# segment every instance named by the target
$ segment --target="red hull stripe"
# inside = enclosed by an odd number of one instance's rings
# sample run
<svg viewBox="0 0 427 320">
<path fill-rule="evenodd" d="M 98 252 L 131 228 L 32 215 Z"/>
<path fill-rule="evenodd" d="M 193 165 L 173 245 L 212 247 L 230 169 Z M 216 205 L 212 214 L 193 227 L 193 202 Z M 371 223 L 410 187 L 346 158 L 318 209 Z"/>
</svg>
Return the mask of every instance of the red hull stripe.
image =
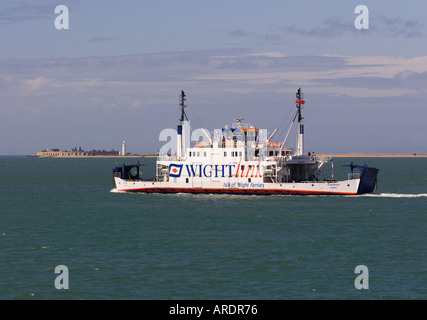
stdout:
<svg viewBox="0 0 427 320">
<path fill-rule="evenodd" d="M 321 191 L 295 190 L 287 190 L 265 189 L 215 189 L 193 188 L 135 188 L 133 189 L 119 189 L 118 191 L 132 192 L 151 193 L 179 193 L 210 194 L 251 194 L 262 195 L 285 194 L 290 194 L 295 195 L 299 194 L 304 195 L 355 195 L 358 193 L 343 192 Z"/>
</svg>

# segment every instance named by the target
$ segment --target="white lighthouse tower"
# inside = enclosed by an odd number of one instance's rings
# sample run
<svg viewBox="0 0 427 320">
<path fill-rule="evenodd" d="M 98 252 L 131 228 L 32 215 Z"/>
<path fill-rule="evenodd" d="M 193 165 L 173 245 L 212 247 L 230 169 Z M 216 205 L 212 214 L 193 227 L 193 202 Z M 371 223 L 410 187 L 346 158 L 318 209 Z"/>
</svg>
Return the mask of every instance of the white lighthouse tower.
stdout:
<svg viewBox="0 0 427 320">
<path fill-rule="evenodd" d="M 124 156 L 126 155 L 126 146 L 125 141 L 123 141 L 122 146 L 122 148 L 121 155 Z"/>
</svg>

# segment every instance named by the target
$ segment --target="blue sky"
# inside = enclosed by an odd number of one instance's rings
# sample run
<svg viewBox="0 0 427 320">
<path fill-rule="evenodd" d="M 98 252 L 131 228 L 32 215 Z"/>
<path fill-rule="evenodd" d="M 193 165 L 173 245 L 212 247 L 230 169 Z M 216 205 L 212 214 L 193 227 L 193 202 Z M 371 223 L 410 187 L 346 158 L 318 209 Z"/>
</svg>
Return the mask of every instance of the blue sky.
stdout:
<svg viewBox="0 0 427 320">
<path fill-rule="evenodd" d="M 271 132 L 279 126 L 278 140 L 284 136 L 295 111 L 294 100 L 296 88 L 302 87 L 307 102 L 304 109 L 306 127 L 305 148 L 320 153 L 373 152 L 427 152 L 427 40 L 427 3 L 420 1 L 280 1 L 276 0 L 156 1 L 63 0 L 53 1 L 5 1 L 0 3 L 0 34 L 2 45 L 0 52 L 0 154 L 34 154 L 37 150 L 47 148 L 120 149 L 122 140 L 126 140 L 129 152 L 156 152 L 162 145 L 158 138 L 162 129 L 176 127 L 178 116 L 178 94 L 185 89 L 188 99 L 188 112 L 193 128 L 203 127 L 211 131 L 241 116 L 247 121 Z M 53 24 L 57 15 L 53 11 L 58 4 L 69 7 L 70 29 L 58 31 Z M 356 30 L 354 8 L 362 3 L 369 8 L 369 30 Z M 294 138 L 288 141 L 295 146 Z"/>
</svg>

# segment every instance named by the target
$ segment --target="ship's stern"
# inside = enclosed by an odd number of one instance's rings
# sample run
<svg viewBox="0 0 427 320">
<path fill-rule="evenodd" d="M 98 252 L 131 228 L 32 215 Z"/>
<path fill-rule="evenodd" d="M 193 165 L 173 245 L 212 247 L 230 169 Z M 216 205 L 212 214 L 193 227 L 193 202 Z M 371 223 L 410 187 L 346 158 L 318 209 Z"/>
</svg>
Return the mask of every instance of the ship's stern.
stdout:
<svg viewBox="0 0 427 320">
<path fill-rule="evenodd" d="M 360 181 L 357 193 L 360 194 L 372 193 L 376 187 L 377 185 L 377 176 L 379 172 L 379 169 L 373 167 L 369 167 L 365 166 L 361 168 L 361 172 Z"/>
</svg>

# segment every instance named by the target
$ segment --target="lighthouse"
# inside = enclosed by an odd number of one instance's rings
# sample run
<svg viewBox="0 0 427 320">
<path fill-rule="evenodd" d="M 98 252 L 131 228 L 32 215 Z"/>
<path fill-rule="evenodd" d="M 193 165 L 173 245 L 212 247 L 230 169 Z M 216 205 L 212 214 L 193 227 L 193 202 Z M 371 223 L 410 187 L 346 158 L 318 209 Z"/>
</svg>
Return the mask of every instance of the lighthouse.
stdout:
<svg viewBox="0 0 427 320">
<path fill-rule="evenodd" d="M 126 155 L 126 146 L 125 141 L 123 141 L 122 146 L 122 148 L 121 155 L 124 156 Z"/>
</svg>

